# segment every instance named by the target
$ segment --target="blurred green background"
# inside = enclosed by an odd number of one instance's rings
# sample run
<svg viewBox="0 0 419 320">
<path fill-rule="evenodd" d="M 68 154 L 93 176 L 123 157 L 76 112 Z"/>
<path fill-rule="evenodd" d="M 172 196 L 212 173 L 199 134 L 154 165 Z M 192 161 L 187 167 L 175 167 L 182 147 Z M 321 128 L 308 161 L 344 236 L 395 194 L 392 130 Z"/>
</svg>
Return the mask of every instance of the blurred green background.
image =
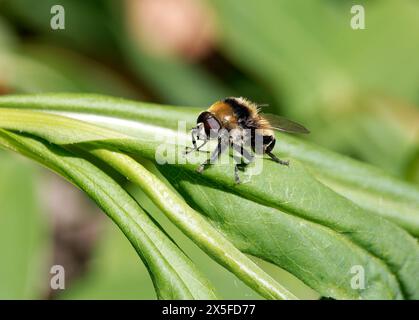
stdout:
<svg viewBox="0 0 419 320">
<path fill-rule="evenodd" d="M 404 0 L 357 1 L 323 0 L 65 0 L 0 0 L 0 94 L 50 92 L 92 92 L 175 105 L 189 105 L 204 108 L 224 96 L 244 96 L 259 103 L 270 104 L 264 110 L 297 120 L 311 129 L 310 139 L 321 145 L 374 165 L 400 178 L 419 185 L 419 2 Z M 80 192 L 56 176 L 20 157 L 0 151 L 0 298 L 126 298 L 155 299 L 154 291 L 146 270 L 120 231 Z M 148 207 L 213 282 L 223 297 L 248 299 L 260 297 L 211 260 L 164 219 L 151 202 Z M 316 294 L 285 272 L 265 263 L 259 262 L 302 298 L 317 298 Z M 50 269 L 56 263 L 66 268 L 66 290 L 56 291 L 49 289 Z M 51 29 L 51 7 L 58 4 L 65 8 L 65 30 Z M 352 5 L 364 5 L 366 30 L 351 29 Z M 133 189 L 134 197 L 145 197 Z"/>
</svg>

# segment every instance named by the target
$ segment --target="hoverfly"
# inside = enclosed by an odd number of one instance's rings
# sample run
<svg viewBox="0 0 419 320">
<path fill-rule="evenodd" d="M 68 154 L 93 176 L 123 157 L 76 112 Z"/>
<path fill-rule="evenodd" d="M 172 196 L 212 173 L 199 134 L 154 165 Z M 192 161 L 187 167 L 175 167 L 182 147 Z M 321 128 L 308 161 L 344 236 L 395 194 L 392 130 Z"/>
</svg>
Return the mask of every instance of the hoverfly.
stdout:
<svg viewBox="0 0 419 320">
<path fill-rule="evenodd" d="M 282 165 L 289 165 L 289 161 L 285 161 L 276 157 L 272 152 L 276 142 L 274 130 L 284 131 L 284 132 L 308 134 L 309 130 L 302 125 L 282 117 L 270 114 L 264 114 L 260 112 L 260 106 L 242 97 L 230 97 L 212 104 L 208 110 L 201 113 L 197 119 L 197 126 L 193 128 L 191 132 L 193 148 L 188 149 L 186 153 L 199 150 L 210 140 L 215 138 L 218 139 L 218 144 L 208 160 L 203 163 L 197 168 L 197 172 L 201 173 L 208 164 L 215 162 L 222 153 L 229 147 L 231 147 L 249 162 L 253 161 L 254 154 L 245 148 L 249 144 L 253 152 L 258 153 L 266 154 L 274 161 Z M 239 161 L 236 161 L 235 168 L 235 179 L 236 183 L 240 183 L 238 172 Z M 262 147 L 256 149 L 256 141 L 261 141 Z M 198 139 L 203 141 L 198 147 L 197 143 Z"/>
</svg>

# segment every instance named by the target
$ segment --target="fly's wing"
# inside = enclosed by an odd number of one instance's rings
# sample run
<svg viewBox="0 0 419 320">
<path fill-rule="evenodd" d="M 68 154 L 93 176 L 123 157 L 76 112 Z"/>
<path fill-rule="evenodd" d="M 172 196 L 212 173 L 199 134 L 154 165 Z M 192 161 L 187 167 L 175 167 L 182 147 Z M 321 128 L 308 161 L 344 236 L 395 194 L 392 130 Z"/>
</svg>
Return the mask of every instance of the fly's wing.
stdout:
<svg viewBox="0 0 419 320">
<path fill-rule="evenodd" d="M 306 134 L 310 133 L 310 131 L 302 125 L 295 122 L 287 119 L 283 117 L 272 114 L 262 114 L 262 117 L 266 119 L 269 122 L 271 130 L 272 129 L 286 132 L 295 133 L 301 133 Z"/>
</svg>

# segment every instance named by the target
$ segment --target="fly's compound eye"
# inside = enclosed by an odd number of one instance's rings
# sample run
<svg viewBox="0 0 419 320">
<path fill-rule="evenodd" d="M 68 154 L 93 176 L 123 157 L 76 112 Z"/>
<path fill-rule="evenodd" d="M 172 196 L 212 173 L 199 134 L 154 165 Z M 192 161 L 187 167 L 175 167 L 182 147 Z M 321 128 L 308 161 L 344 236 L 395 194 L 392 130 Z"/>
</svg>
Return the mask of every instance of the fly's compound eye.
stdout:
<svg viewBox="0 0 419 320">
<path fill-rule="evenodd" d="M 221 125 L 219 121 L 209 112 L 204 112 L 199 115 L 199 116 L 197 120 L 197 124 L 202 123 L 204 127 L 204 129 L 206 136 L 210 138 L 212 134 L 216 134 L 221 129 Z"/>
</svg>

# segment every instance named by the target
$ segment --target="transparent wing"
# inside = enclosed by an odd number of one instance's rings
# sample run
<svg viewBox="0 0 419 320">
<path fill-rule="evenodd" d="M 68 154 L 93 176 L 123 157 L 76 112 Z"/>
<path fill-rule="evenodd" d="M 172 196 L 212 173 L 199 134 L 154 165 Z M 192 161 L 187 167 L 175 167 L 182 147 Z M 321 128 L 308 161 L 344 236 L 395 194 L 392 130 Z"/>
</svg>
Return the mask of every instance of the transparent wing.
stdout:
<svg viewBox="0 0 419 320">
<path fill-rule="evenodd" d="M 302 133 L 306 134 L 310 133 L 310 131 L 302 125 L 293 121 L 287 119 L 283 117 L 272 114 L 262 114 L 262 118 L 263 117 L 269 122 L 271 129 L 287 132 L 294 133 Z"/>
</svg>

